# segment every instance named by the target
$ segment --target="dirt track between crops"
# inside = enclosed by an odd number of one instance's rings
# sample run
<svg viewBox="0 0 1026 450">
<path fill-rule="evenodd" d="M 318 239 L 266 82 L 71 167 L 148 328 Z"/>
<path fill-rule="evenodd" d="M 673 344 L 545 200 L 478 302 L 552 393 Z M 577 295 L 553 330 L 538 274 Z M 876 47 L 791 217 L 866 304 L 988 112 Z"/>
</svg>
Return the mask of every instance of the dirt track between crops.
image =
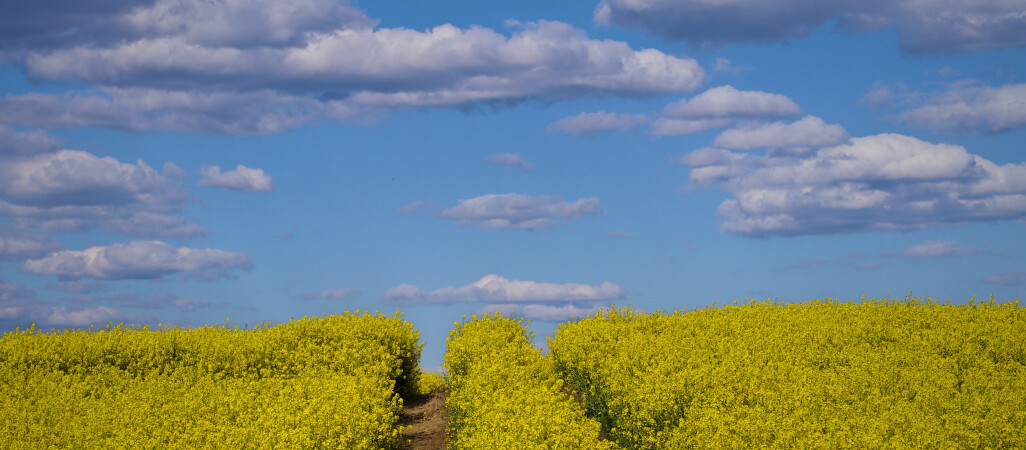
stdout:
<svg viewBox="0 0 1026 450">
<path fill-rule="evenodd" d="M 446 426 L 448 421 L 447 412 L 445 408 L 445 399 L 447 395 L 447 388 L 443 385 L 426 395 L 414 395 L 404 400 L 404 404 L 399 416 L 398 424 L 404 427 L 404 438 L 410 441 L 402 448 L 416 450 L 445 449 Z"/>
</svg>

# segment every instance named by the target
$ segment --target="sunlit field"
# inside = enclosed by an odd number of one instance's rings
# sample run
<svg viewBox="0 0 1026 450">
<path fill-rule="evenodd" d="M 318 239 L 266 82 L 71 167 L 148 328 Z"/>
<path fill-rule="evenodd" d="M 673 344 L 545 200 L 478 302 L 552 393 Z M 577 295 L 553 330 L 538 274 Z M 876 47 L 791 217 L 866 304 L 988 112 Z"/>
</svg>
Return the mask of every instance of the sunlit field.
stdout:
<svg viewBox="0 0 1026 450">
<path fill-rule="evenodd" d="M 910 297 L 903 300 L 821 301 L 793 304 L 754 302 L 682 312 L 644 314 L 625 307 L 601 313 L 575 323 L 563 324 L 549 344 L 558 373 L 577 390 L 610 439 L 628 448 L 1023 448 L 1026 442 L 1022 429 L 1026 428 L 1026 312 L 1016 303 L 975 303 L 954 306 Z"/>
<path fill-rule="evenodd" d="M 416 387 L 421 346 L 418 333 L 401 317 L 355 312 L 246 329 L 222 326 L 183 329 L 112 326 L 97 330 L 73 330 L 45 333 L 35 328 L 6 334 L 0 341 L 0 442 L 10 449 L 67 448 L 398 448 L 402 437 L 394 422 L 404 396 Z"/>
<path fill-rule="evenodd" d="M 799 303 L 751 302 L 684 311 L 647 313 L 624 307 L 603 310 L 581 320 L 564 322 L 548 340 L 548 355 L 536 347 L 527 321 L 499 314 L 475 315 L 455 323 L 446 342 L 445 376 L 421 372 L 419 332 L 400 315 L 345 313 L 243 329 L 229 325 L 194 328 L 110 326 L 100 329 L 43 332 L 35 327 L 6 334 L 0 340 L 0 439 L 7 448 L 427 448 L 406 437 L 398 419 L 405 399 L 447 392 L 438 433 L 444 432 L 448 449 L 510 448 L 667 449 L 708 448 L 1023 448 L 1026 442 L 1026 312 L 1018 303 L 972 302 L 958 306 L 910 297 L 846 302 L 830 300 Z"/>
</svg>

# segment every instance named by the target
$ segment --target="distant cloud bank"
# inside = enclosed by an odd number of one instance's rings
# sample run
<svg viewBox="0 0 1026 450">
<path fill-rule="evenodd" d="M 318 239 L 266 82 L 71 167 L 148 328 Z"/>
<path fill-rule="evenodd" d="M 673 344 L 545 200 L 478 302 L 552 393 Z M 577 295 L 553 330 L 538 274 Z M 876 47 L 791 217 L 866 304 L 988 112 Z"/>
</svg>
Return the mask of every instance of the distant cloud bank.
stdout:
<svg viewBox="0 0 1026 450">
<path fill-rule="evenodd" d="M 471 226 L 483 228 L 497 228 L 522 229 L 535 231 L 555 226 L 569 219 L 600 214 L 598 198 L 583 198 L 573 202 L 567 202 L 556 196 L 532 196 L 510 193 L 512 194 L 490 194 L 468 199 L 460 200 L 456 206 L 443 209 L 435 216 L 439 218 L 457 220 L 461 226 Z"/>
<path fill-rule="evenodd" d="M 548 132 L 559 132 L 568 134 L 589 136 L 610 131 L 629 131 L 648 121 L 647 116 L 638 114 L 610 113 L 603 111 L 592 113 L 583 113 L 561 119 L 548 125 Z"/>
<path fill-rule="evenodd" d="M 179 273 L 183 278 L 213 280 L 228 277 L 233 270 L 249 270 L 252 266 L 252 259 L 246 254 L 215 249 L 177 248 L 159 241 L 132 241 L 127 243 L 92 247 L 81 251 L 63 250 L 42 258 L 27 260 L 22 269 L 28 273 L 43 275 L 53 275 L 65 280 L 75 280 L 86 277 L 106 280 L 155 279 Z"/>
<path fill-rule="evenodd" d="M 561 284 L 514 280 L 491 274 L 483 277 L 479 280 L 466 286 L 444 288 L 428 292 L 414 286 L 405 284 L 390 288 L 382 299 L 385 303 L 407 306 L 440 305 L 458 303 L 485 303 L 480 312 L 499 312 L 548 321 L 561 321 L 571 317 L 583 317 L 600 309 L 609 301 L 624 297 L 621 288 L 613 283 L 605 282 L 597 286 L 572 283 Z"/>
<path fill-rule="evenodd" d="M 595 9 L 594 20 L 600 24 L 641 29 L 670 40 L 682 40 L 698 45 L 718 45 L 746 42 L 777 42 L 804 38 L 817 28 L 835 22 L 837 29 L 847 32 L 865 32 L 890 29 L 897 29 L 899 46 L 907 53 L 964 52 L 1026 46 L 1026 19 L 1021 2 L 990 0 L 979 1 L 913 0 L 879 1 L 853 0 L 822 1 L 786 0 L 768 2 L 761 0 L 739 0 L 726 2 L 719 0 L 602 0 Z"/>
<path fill-rule="evenodd" d="M 722 231 L 748 236 L 794 235 L 919 229 L 934 226 L 1026 218 L 1026 164 L 999 165 L 954 145 L 931 143 L 900 134 L 882 134 L 851 139 L 849 143 L 815 149 L 801 155 L 749 154 L 714 148 L 699 149 L 682 158 L 681 163 L 689 166 L 691 188 L 714 185 L 729 191 L 734 197 L 719 204 L 718 213 L 727 220 L 722 224 Z"/>
<path fill-rule="evenodd" d="M 243 135 L 277 133 L 319 120 L 342 120 L 413 108 L 467 108 L 510 105 L 536 99 L 549 101 L 589 97 L 643 97 L 695 91 L 707 80 L 704 69 L 693 59 L 650 49 L 634 49 L 622 41 L 590 38 L 585 31 L 559 21 L 511 22 L 509 35 L 479 26 L 460 28 L 446 23 L 424 31 L 383 27 L 346 1 L 301 0 L 286 7 L 272 1 L 120 0 L 109 2 L 83 2 L 55 9 L 48 3 L 30 2 L 6 9 L 0 20 L 0 57 L 21 68 L 32 80 L 93 86 L 64 92 L 16 94 L 0 98 L 0 122 L 47 128 L 93 126 L 136 131 L 166 130 Z"/>
</svg>

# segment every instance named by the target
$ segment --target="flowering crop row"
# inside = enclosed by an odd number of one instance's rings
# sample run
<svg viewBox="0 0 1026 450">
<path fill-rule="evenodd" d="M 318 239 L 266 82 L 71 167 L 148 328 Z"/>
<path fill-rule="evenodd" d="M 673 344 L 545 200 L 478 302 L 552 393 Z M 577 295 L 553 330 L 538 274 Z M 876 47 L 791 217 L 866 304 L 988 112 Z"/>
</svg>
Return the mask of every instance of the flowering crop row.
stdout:
<svg viewBox="0 0 1026 450">
<path fill-rule="evenodd" d="M 1026 311 L 1016 303 L 975 303 L 956 306 L 910 297 L 903 300 L 818 301 L 796 304 L 757 302 L 687 312 L 643 314 L 625 307 L 600 313 L 578 322 L 562 324 L 549 344 L 558 372 L 581 393 L 587 407 L 601 419 L 605 433 L 625 448 L 895 448 L 1026 448 L 1026 337 Z"/>
<path fill-rule="evenodd" d="M 402 394 L 416 386 L 420 353 L 419 333 L 401 317 L 357 312 L 306 318 L 275 326 L 266 325 L 247 330 L 218 326 L 186 329 L 170 327 L 154 329 L 110 325 L 104 329 L 41 333 L 36 328 L 6 334 L 0 340 L 0 437 L 8 448 L 398 448 L 402 437 L 395 425 Z"/>
<path fill-rule="evenodd" d="M 530 342 L 522 322 L 495 314 L 456 324 L 448 337 L 445 365 L 448 376 L 448 397 L 445 403 L 449 413 L 448 445 L 455 449 L 606 449 L 617 448 L 609 441 L 599 441 L 599 424 L 585 416 L 583 409 L 574 401 L 554 372 L 550 362 Z"/>
</svg>

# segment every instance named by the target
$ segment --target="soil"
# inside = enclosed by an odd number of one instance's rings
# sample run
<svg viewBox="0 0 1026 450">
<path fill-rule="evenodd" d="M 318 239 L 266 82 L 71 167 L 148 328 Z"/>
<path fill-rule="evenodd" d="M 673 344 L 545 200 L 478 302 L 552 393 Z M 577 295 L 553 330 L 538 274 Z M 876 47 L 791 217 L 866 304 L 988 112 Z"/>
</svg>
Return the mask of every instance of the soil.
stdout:
<svg viewBox="0 0 1026 450">
<path fill-rule="evenodd" d="M 398 425 L 404 427 L 404 439 L 409 441 L 403 446 L 403 449 L 419 450 L 440 449 L 445 449 L 446 428 L 448 420 L 445 402 L 448 393 L 444 385 L 425 395 L 413 395 L 403 400 L 403 407 L 399 414 Z"/>
</svg>

